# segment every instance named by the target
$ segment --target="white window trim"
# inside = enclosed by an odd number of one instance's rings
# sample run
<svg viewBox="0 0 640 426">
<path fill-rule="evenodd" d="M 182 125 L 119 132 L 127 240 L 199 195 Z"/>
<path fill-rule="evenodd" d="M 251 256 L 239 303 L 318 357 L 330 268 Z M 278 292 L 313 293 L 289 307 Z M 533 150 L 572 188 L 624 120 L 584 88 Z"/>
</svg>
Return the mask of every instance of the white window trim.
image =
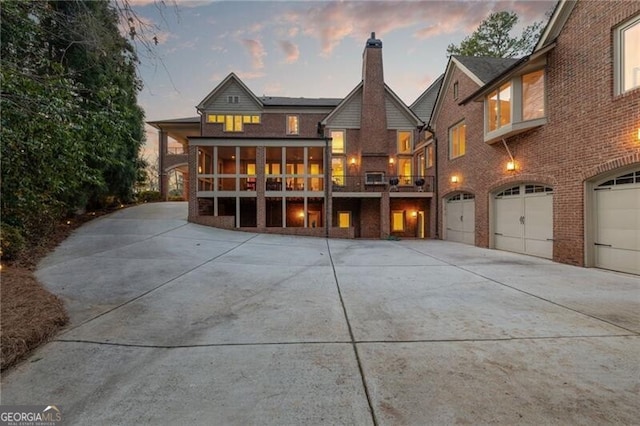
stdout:
<svg viewBox="0 0 640 426">
<path fill-rule="evenodd" d="M 300 133 L 300 116 L 296 114 L 287 114 L 286 117 L 286 134 L 289 135 L 299 135 Z M 291 117 L 295 117 L 296 118 L 297 128 L 295 132 L 292 131 L 289 125 L 289 121 Z"/>
<path fill-rule="evenodd" d="M 640 25 L 640 14 L 639 14 L 625 22 L 614 29 L 614 62 L 613 66 L 614 70 L 614 95 L 620 95 L 640 88 L 640 70 L 638 70 L 638 85 L 635 86 L 625 91 L 623 84 L 624 80 L 623 51 L 623 35 L 626 30 L 636 25 Z"/>
<path fill-rule="evenodd" d="M 453 156 L 453 144 L 452 135 L 453 131 L 455 128 L 466 124 L 464 119 L 460 121 L 449 127 L 448 132 L 448 154 L 449 160 L 451 160 L 464 156 L 466 153 L 466 133 L 467 133 L 465 129 L 465 152 L 462 154 L 458 154 L 460 155 Z"/>
<path fill-rule="evenodd" d="M 347 149 L 347 140 L 346 136 L 347 134 L 346 129 L 330 129 L 329 132 L 329 136 L 332 137 L 331 134 L 333 132 L 342 132 L 343 136 L 343 152 L 337 153 L 333 151 L 333 146 L 332 144 L 331 150 L 331 154 L 335 156 L 337 156 L 346 155 Z"/>
<path fill-rule="evenodd" d="M 410 155 L 413 149 L 413 142 L 414 137 L 412 129 L 399 129 L 396 133 L 396 148 L 397 154 L 403 154 Z M 409 149 L 404 151 L 400 151 L 400 134 L 403 133 L 409 133 L 410 135 Z"/>
</svg>

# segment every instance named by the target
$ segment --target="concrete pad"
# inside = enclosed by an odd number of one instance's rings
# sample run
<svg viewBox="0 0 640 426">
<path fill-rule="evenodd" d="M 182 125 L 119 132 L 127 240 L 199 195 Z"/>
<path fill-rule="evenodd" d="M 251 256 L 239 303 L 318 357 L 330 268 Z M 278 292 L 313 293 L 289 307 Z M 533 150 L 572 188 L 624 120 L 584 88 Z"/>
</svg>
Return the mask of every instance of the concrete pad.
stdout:
<svg viewBox="0 0 640 426">
<path fill-rule="evenodd" d="M 147 259 L 143 261 L 136 259 L 93 257 L 76 259 L 35 272 L 37 277 L 52 293 L 63 297 L 73 326 L 140 295 L 181 275 L 202 263 L 201 259 Z"/>
<path fill-rule="evenodd" d="M 426 256 L 411 249 L 399 245 L 391 241 L 366 240 L 358 241 L 353 240 L 349 241 L 345 240 L 329 240 L 334 265 L 366 266 L 400 266 L 423 265 L 445 265 L 447 264 L 430 256 Z"/>
<path fill-rule="evenodd" d="M 219 229 L 206 226 L 189 223 L 174 230 L 164 233 L 163 236 L 170 237 L 192 239 L 200 239 L 216 240 L 230 242 L 244 242 L 253 238 L 258 234 L 229 230 Z"/>
<path fill-rule="evenodd" d="M 238 246 L 238 243 L 203 239 L 192 239 L 169 237 L 163 235 L 132 244 L 125 247 L 120 247 L 100 253 L 102 258 L 109 258 L 138 259 L 142 261 L 149 259 L 177 259 L 181 258 L 190 259 L 199 259 L 201 260 L 212 259 L 225 253 Z"/>
<path fill-rule="evenodd" d="M 119 219 L 157 220 L 171 220 L 178 219 L 186 221 L 188 214 L 188 202 L 160 202 L 158 203 L 145 203 L 135 206 L 119 210 L 109 215 L 110 218 Z"/>
<path fill-rule="evenodd" d="M 314 248 L 326 251 L 327 249 L 327 241 L 323 238 L 300 236 L 283 235 L 273 234 L 257 234 L 251 241 L 252 244 L 259 244 L 292 246 L 296 246 Z"/>
<path fill-rule="evenodd" d="M 104 316 L 62 335 L 60 339 L 96 341 L 123 344 L 172 346 L 188 345 L 305 342 L 350 342 L 349 335 L 331 267 L 299 267 L 240 265 L 213 262 L 202 266 L 153 292 Z"/>
<path fill-rule="evenodd" d="M 638 413 L 640 337 L 630 337 L 585 338 L 504 341 L 500 342 L 455 342 L 388 344 L 359 344 L 358 348 L 378 425 L 502 424 L 561 425 L 638 424 Z"/>
<path fill-rule="evenodd" d="M 111 216 L 106 216 L 103 218 L 99 218 L 83 226 L 78 232 L 82 234 L 101 235 L 125 234 L 134 235 L 144 235 L 153 236 L 173 230 L 186 224 L 186 220 L 147 220 L 118 218 Z"/>
<path fill-rule="evenodd" d="M 378 268 L 354 267 L 336 267 L 336 272 L 346 308 L 356 341 L 458 340 L 527 337 L 623 335 L 629 333 L 622 329 L 487 280 L 471 273 L 449 266 L 409 267 L 385 267 Z"/>
<path fill-rule="evenodd" d="M 326 244 L 323 249 L 322 246 L 314 247 L 273 244 L 254 244 L 252 240 L 216 260 L 219 262 L 230 263 L 242 265 L 281 265 L 286 266 L 290 265 L 305 266 L 329 266 L 331 263 Z"/>
<path fill-rule="evenodd" d="M 371 424 L 371 417 L 351 344 L 311 345 L 277 345 L 206 347 L 173 349 L 139 348 L 56 342 L 37 354 L 41 358 L 38 362 L 23 364 L 4 379 L 2 404 L 57 404 L 66 424 L 208 424 L 233 425 L 262 424 L 282 425 Z"/>
</svg>

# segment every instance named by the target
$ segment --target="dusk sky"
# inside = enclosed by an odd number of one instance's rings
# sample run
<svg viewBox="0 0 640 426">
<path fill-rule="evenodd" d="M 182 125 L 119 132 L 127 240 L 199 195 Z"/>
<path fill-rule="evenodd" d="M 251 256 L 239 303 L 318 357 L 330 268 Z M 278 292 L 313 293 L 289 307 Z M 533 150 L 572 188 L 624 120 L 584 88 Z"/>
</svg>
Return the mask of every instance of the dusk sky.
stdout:
<svg viewBox="0 0 640 426">
<path fill-rule="evenodd" d="M 521 20 L 517 32 L 524 26 L 545 19 L 545 12 L 553 8 L 555 1 L 416 1 L 398 2 L 350 1 L 346 2 L 320 1 L 245 1 L 222 2 L 187 0 L 166 0 L 164 8 L 159 0 L 130 0 L 140 19 L 155 28 L 146 34 L 157 34 L 158 42 L 152 55 L 140 48 L 140 72 L 145 86 L 138 99 L 149 121 L 198 115 L 194 107 L 230 72 L 235 72 L 256 95 L 307 97 L 344 97 L 361 81 L 362 51 L 372 31 L 382 40 L 385 81 L 405 103 L 410 104 L 444 71 L 447 62 L 446 49 L 451 42 L 457 44 L 474 30 L 493 11 L 511 10 L 519 14 Z M 155 129 L 147 127 L 148 149 L 157 150 L 157 135 Z"/>
</svg>

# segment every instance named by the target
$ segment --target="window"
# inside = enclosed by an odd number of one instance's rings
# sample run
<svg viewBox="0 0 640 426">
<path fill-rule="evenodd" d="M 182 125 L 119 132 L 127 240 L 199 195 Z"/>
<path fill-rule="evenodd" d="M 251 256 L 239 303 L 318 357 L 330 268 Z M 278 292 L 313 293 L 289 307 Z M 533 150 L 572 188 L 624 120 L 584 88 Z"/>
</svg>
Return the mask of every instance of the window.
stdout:
<svg viewBox="0 0 640 426">
<path fill-rule="evenodd" d="M 365 184 L 372 185 L 378 185 L 385 184 L 385 176 L 384 172 L 366 172 L 365 175 Z"/>
<path fill-rule="evenodd" d="M 456 100 L 458 99 L 459 87 L 458 81 L 455 81 L 453 87 L 453 94 L 454 100 Z"/>
<path fill-rule="evenodd" d="M 412 185 L 412 158 L 398 158 L 398 173 L 399 181 L 400 185 Z"/>
<path fill-rule="evenodd" d="M 286 117 L 287 121 L 287 135 L 298 135 L 299 133 L 299 116 L 295 115 L 289 115 Z"/>
<path fill-rule="evenodd" d="M 393 211 L 392 214 L 392 231 L 395 232 L 400 232 L 404 231 L 404 211 Z"/>
<path fill-rule="evenodd" d="M 227 102 L 230 104 L 238 104 L 239 100 L 239 97 L 237 96 L 227 96 Z"/>
<path fill-rule="evenodd" d="M 332 160 L 332 181 L 334 185 L 343 186 L 345 185 L 345 163 L 346 161 L 344 157 L 333 157 Z"/>
<path fill-rule="evenodd" d="M 638 15 L 615 30 L 614 42 L 615 68 L 616 72 L 615 79 L 616 94 L 620 94 L 634 89 L 640 87 L 640 15 Z"/>
<path fill-rule="evenodd" d="M 345 130 L 332 130 L 330 134 L 332 139 L 332 154 L 345 154 Z"/>
<path fill-rule="evenodd" d="M 397 135 L 398 145 L 398 153 L 411 153 L 412 147 L 412 131 L 398 131 Z"/>
<path fill-rule="evenodd" d="M 428 168 L 433 167 L 434 163 L 434 147 L 433 143 L 427 146 L 426 149 L 425 164 L 427 169 Z"/>
<path fill-rule="evenodd" d="M 545 117 L 544 83 L 544 70 L 539 70 L 522 76 L 522 120 L 525 121 Z"/>
<path fill-rule="evenodd" d="M 341 228 L 349 228 L 351 225 L 351 212 L 346 211 L 348 212 L 338 212 L 338 227 Z"/>
<path fill-rule="evenodd" d="M 417 160 L 417 173 L 418 177 L 424 177 L 425 164 L 425 154 L 423 153 L 418 155 Z"/>
<path fill-rule="evenodd" d="M 224 124 L 224 132 L 243 132 L 243 124 L 260 124 L 261 119 L 260 115 L 231 115 L 211 114 L 207 114 L 207 123 L 215 123 Z"/>
<path fill-rule="evenodd" d="M 466 125 L 463 121 L 452 127 L 449 131 L 449 158 L 451 159 L 456 158 L 465 154 L 466 150 Z"/>
<path fill-rule="evenodd" d="M 497 90 L 488 95 L 488 121 L 487 126 L 489 131 L 493 131 L 511 123 L 511 83 L 509 82 L 503 85 Z"/>
</svg>

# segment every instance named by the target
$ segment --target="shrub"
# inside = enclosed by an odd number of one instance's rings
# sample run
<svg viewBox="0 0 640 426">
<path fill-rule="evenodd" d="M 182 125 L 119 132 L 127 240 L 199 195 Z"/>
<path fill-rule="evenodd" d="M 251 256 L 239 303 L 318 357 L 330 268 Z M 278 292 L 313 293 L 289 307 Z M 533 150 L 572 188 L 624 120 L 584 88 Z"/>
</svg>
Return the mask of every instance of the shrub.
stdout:
<svg viewBox="0 0 640 426">
<path fill-rule="evenodd" d="M 19 228 L 2 223 L 0 231 L 0 241 L 2 257 L 8 260 L 13 260 L 17 258 L 19 254 L 23 251 L 26 245 L 25 239 Z"/>
<path fill-rule="evenodd" d="M 154 202 L 161 201 L 161 196 L 160 192 L 156 191 L 143 191 L 137 194 L 137 198 L 138 202 Z"/>
</svg>

